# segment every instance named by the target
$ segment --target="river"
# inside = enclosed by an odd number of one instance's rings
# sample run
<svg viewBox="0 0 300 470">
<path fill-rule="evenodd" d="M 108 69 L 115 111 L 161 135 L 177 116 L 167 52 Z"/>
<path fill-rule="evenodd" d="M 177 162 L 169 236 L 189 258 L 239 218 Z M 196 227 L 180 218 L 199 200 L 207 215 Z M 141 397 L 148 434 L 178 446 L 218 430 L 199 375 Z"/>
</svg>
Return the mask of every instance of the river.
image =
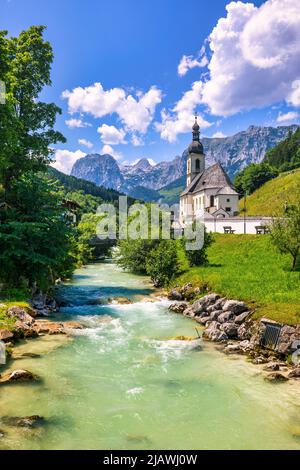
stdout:
<svg viewBox="0 0 300 470">
<path fill-rule="evenodd" d="M 192 320 L 168 311 L 168 302 L 154 297 L 147 279 L 123 272 L 110 262 L 90 265 L 76 271 L 71 282 L 61 287 L 60 292 L 67 305 L 62 308 L 58 318 L 82 321 L 88 326 L 71 340 L 61 336 L 51 336 L 29 341 L 17 347 L 16 352 L 28 351 L 39 353 L 40 357 L 14 360 L 13 368 L 26 368 L 42 377 L 42 383 L 13 385 L 0 388 L 0 416 L 20 416 L 37 414 L 46 418 L 46 424 L 39 429 L 30 430 L 0 426 L 6 435 L 0 441 L 0 448 L 11 449 L 300 449 L 300 414 L 299 385 L 293 381 L 276 385 L 265 382 L 260 368 L 246 361 L 245 357 L 224 355 L 212 343 L 181 341 L 171 339 L 179 335 L 196 336 L 195 324 Z M 107 297 L 125 296 L 133 300 L 133 305 L 106 304 Z"/>
</svg>

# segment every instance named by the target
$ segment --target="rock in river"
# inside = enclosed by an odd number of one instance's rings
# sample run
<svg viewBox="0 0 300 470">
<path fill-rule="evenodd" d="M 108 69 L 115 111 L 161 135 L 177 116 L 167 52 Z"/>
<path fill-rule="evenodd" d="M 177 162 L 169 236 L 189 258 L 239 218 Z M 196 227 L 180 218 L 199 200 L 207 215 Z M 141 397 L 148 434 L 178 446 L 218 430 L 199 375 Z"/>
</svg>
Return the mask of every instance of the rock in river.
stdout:
<svg viewBox="0 0 300 470">
<path fill-rule="evenodd" d="M 6 416 L 2 418 L 3 423 L 9 426 L 23 427 L 28 428 L 34 428 L 44 424 L 44 418 L 38 415 L 31 415 L 33 416 L 18 417 L 14 417 Z"/>
<path fill-rule="evenodd" d="M 3 376 L 0 377 L 0 384 L 6 384 L 20 382 L 34 381 L 38 379 L 38 377 L 29 371 L 27 370 L 19 369 L 8 373 Z"/>
</svg>

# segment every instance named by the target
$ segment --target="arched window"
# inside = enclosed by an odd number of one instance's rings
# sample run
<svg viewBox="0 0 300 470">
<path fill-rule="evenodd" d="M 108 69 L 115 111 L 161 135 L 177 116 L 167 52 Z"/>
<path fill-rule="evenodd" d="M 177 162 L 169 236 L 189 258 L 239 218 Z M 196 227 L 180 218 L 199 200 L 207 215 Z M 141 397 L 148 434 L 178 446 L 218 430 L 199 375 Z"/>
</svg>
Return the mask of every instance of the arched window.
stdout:
<svg viewBox="0 0 300 470">
<path fill-rule="evenodd" d="M 200 169 L 200 161 L 198 157 L 195 161 L 195 167 L 196 171 L 199 171 Z"/>
</svg>

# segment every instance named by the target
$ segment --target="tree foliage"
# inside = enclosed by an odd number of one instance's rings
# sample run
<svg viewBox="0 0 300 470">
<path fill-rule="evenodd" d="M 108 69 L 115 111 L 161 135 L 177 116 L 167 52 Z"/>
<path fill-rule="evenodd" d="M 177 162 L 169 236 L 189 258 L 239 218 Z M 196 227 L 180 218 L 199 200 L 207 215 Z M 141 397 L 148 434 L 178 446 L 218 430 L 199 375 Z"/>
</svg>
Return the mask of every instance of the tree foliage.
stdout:
<svg viewBox="0 0 300 470">
<path fill-rule="evenodd" d="M 271 237 L 274 244 L 278 249 L 280 253 L 289 254 L 292 258 L 292 270 L 296 269 L 299 257 L 300 249 L 300 199 L 298 199 L 298 203 L 289 208 L 285 218 L 278 218 L 273 221 L 271 233 Z M 300 187 L 299 192 L 300 194 Z"/>
<path fill-rule="evenodd" d="M 281 171 L 286 171 L 293 168 L 300 166 L 300 127 L 294 132 L 290 131 L 285 139 L 279 143 L 273 148 L 268 151 L 265 156 L 264 161 L 265 162 Z"/>
<path fill-rule="evenodd" d="M 251 164 L 242 170 L 235 176 L 234 183 L 235 189 L 240 195 L 244 195 L 245 193 L 250 194 L 252 193 L 261 186 L 268 181 L 278 176 L 278 170 L 272 167 L 267 163 L 264 162 L 259 164 Z"/>
</svg>

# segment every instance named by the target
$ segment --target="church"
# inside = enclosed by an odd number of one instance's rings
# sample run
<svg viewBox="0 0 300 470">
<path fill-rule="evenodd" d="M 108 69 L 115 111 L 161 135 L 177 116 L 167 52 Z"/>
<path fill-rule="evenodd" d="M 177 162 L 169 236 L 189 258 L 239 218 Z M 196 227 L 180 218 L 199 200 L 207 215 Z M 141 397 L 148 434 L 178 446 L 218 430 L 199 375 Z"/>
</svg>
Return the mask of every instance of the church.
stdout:
<svg viewBox="0 0 300 470">
<path fill-rule="evenodd" d="M 239 197 L 226 173 L 219 162 L 205 169 L 205 156 L 200 138 L 200 128 L 197 121 L 197 117 L 195 117 L 195 122 L 192 128 L 192 141 L 188 148 L 186 189 L 180 194 L 180 222 L 184 224 L 186 220 L 193 220 L 205 216 L 211 216 L 217 218 L 226 218 L 236 216 L 238 212 L 238 201 Z"/>
</svg>

